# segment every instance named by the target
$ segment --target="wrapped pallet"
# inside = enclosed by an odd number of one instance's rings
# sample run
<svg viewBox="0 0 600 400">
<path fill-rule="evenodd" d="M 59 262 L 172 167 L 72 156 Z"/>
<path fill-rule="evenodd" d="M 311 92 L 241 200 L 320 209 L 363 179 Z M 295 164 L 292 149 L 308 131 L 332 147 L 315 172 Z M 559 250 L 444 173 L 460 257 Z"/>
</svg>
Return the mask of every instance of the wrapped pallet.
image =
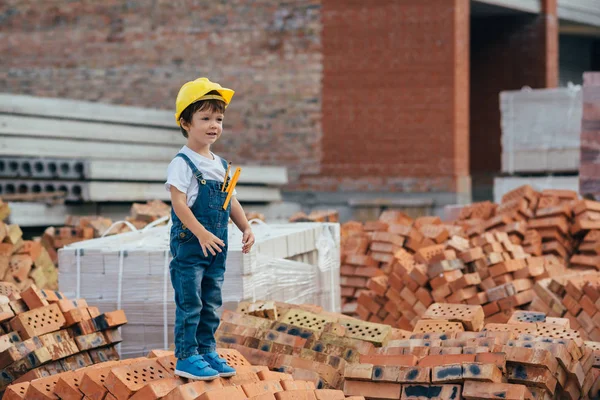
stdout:
<svg viewBox="0 0 600 400">
<path fill-rule="evenodd" d="M 59 289 L 70 297 L 85 297 L 90 304 L 103 310 L 125 309 L 129 323 L 122 331 L 123 343 L 120 352 L 122 357 L 137 357 L 148 353 L 151 349 L 168 348 L 172 342 L 175 309 L 174 296 L 170 278 L 169 226 L 150 227 L 146 229 L 72 244 L 59 251 Z M 340 232 L 338 223 L 302 223 L 269 225 L 262 223 L 253 227 L 257 242 L 248 255 L 241 252 L 242 233 L 234 227 L 229 229 L 229 246 L 223 294 L 224 308 L 235 309 L 239 301 L 273 300 L 301 304 L 315 304 L 333 312 L 340 312 L 339 260 Z"/>
<path fill-rule="evenodd" d="M 582 109 L 582 91 L 580 86 L 570 86 L 565 88 L 507 91 L 500 93 L 502 137 L 502 174 L 546 173 L 561 172 L 575 173 L 579 170 Z"/>
</svg>

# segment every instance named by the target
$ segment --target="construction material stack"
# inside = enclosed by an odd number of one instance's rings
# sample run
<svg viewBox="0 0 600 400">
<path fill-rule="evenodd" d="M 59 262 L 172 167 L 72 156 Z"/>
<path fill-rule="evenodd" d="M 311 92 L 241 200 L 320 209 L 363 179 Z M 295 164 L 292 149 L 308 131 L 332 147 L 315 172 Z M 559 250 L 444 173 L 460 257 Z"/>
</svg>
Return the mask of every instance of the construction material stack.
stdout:
<svg viewBox="0 0 600 400">
<path fill-rule="evenodd" d="M 583 271 L 540 281 L 535 285 L 534 290 L 541 301 L 536 302 L 532 310 L 543 312 L 552 317 L 562 317 L 569 320 L 571 328 L 577 330 L 583 338 L 600 342 L 600 273 L 593 271 Z"/>
<path fill-rule="evenodd" d="M 22 239 L 23 233 L 18 225 L 7 225 L 0 221 L 0 281 L 8 282 L 14 284 L 18 289 L 23 290 L 34 284 L 41 288 L 58 289 L 58 273 L 49 253 L 45 249 L 40 242 L 27 240 Z"/>
<path fill-rule="evenodd" d="M 598 127 L 600 123 L 600 116 L 597 111 L 600 106 L 600 73 L 596 72 L 586 72 L 583 76 L 583 112 L 581 124 L 581 143 L 580 147 L 581 157 L 581 162 L 579 166 L 579 190 L 583 195 L 587 195 L 598 200 L 600 199 L 600 160 L 598 156 L 598 148 L 600 148 L 600 136 L 598 133 Z"/>
<path fill-rule="evenodd" d="M 169 215 L 171 210 L 170 206 L 159 200 L 153 200 L 146 203 L 133 203 L 130 210 L 130 215 L 125 218 L 122 223 L 113 225 L 113 221 L 109 218 L 98 216 L 75 216 L 71 215 L 67 216 L 64 227 L 50 227 L 46 229 L 42 237 L 42 242 L 54 262 L 58 263 L 58 249 L 74 243 L 104 236 L 128 232 L 134 229 L 141 229 L 154 222 Z"/>
<path fill-rule="evenodd" d="M 85 297 L 102 311 L 122 309 L 127 313 L 129 323 L 122 330 L 124 341 L 121 354 L 125 357 L 138 357 L 147 354 L 148 349 L 167 348 L 173 341 L 175 313 L 174 295 L 169 273 L 170 255 L 168 225 L 75 243 L 60 250 L 60 289 L 70 297 Z M 239 301 L 259 298 L 294 303 L 310 303 L 320 305 L 329 310 L 339 311 L 339 225 L 324 223 L 268 224 L 260 223 L 253 227 L 256 242 L 249 254 L 242 253 L 242 233 L 233 226 L 229 231 L 229 246 L 224 285 L 222 289 L 224 308 L 235 309 Z"/>
<path fill-rule="evenodd" d="M 493 197 L 498 204 L 504 194 L 524 184 L 533 185 L 541 190 L 548 189 L 567 189 L 579 192 L 579 170 L 585 161 L 581 150 L 585 145 L 585 139 L 582 133 L 582 115 L 587 113 L 583 105 L 586 101 L 585 86 L 583 92 L 580 85 L 569 85 L 569 87 L 542 89 L 533 89 L 527 88 L 515 91 L 503 91 L 500 95 L 501 129 L 501 170 L 499 176 L 494 178 Z M 488 157 L 484 152 L 477 157 Z"/>
<path fill-rule="evenodd" d="M 34 285 L 21 292 L 13 283 L 0 283 L 0 368 L 0 391 L 4 391 L 9 384 L 44 377 L 110 360 L 119 360 L 119 355 L 115 347 L 122 341 L 118 328 L 127 322 L 124 312 L 120 310 L 100 314 L 96 307 L 89 307 L 84 299 L 69 300 L 60 292 L 48 290 L 40 290 Z"/>
<path fill-rule="evenodd" d="M 516 311 L 507 324 L 484 323 L 483 309 L 479 306 L 440 304 L 433 304 L 419 322 L 408 340 L 389 341 L 387 347 L 376 349 L 373 355 L 361 356 L 359 363 L 346 366 L 344 392 L 348 395 L 379 393 L 379 399 L 502 399 L 522 400 L 529 399 L 582 399 L 593 398 L 598 391 L 598 377 L 600 372 L 596 359 L 598 342 L 584 343 L 577 331 L 570 329 L 568 319 L 548 318 L 542 313 Z"/>
<path fill-rule="evenodd" d="M 506 323 L 486 323 L 483 308 L 477 305 L 432 303 L 412 331 L 395 329 L 387 325 L 365 322 L 339 315 L 323 312 L 315 307 L 278 304 L 241 304 L 238 313 L 229 312 L 224 315 L 218 335 L 220 344 L 240 351 L 251 363 L 269 366 L 272 370 L 289 373 L 296 379 L 311 380 L 318 387 L 342 388 L 347 396 L 363 396 L 376 399 L 517 399 L 592 399 L 600 388 L 600 364 L 597 360 L 600 355 L 600 343 L 584 341 L 576 330 L 571 329 L 569 319 L 550 317 L 541 312 L 515 311 Z"/>
<path fill-rule="evenodd" d="M 317 389 L 311 381 L 296 380 L 289 374 L 269 371 L 266 366 L 252 366 L 237 350 L 221 349 L 217 351 L 237 372 L 236 376 L 228 378 L 220 378 L 210 381 L 191 381 L 175 376 L 174 371 L 176 360 L 172 352 L 160 351 L 151 351 L 148 356 L 120 361 L 110 361 L 80 369 L 13 385 L 9 387 L 4 398 L 6 400 L 43 399 L 95 399 L 118 400 L 122 399 L 141 400 L 223 400 L 262 400 L 266 399 L 285 400 L 305 399 L 310 400 L 342 400 L 347 398 L 341 390 Z M 347 399 L 356 400 L 365 400 L 361 395 Z"/>
</svg>

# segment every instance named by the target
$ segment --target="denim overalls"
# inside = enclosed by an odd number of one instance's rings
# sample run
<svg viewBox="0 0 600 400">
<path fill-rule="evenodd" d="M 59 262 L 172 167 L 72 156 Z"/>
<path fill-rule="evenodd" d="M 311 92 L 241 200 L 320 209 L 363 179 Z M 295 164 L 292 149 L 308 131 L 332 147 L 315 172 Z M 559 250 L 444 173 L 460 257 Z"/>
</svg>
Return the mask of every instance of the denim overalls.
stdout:
<svg viewBox="0 0 600 400">
<path fill-rule="evenodd" d="M 209 231 L 226 243 L 221 252 L 214 256 L 207 250 L 208 257 L 204 256 L 199 241 L 191 231 L 182 223 L 173 210 L 171 211 L 172 225 L 170 236 L 170 250 L 173 258 L 170 264 L 171 281 L 174 289 L 176 306 L 175 329 L 175 356 L 179 359 L 185 359 L 197 354 L 204 354 L 216 350 L 215 332 L 219 325 L 217 310 L 222 304 L 221 290 L 224 278 L 227 250 L 228 227 L 231 205 L 228 205 L 227 210 L 222 210 L 227 193 L 221 191 L 222 182 L 204 179 L 202 174 L 186 155 L 180 153 L 176 155 L 187 162 L 199 184 L 199 193 L 194 203 L 190 208 L 197 220 Z M 222 159 L 225 170 L 228 163 Z"/>
</svg>

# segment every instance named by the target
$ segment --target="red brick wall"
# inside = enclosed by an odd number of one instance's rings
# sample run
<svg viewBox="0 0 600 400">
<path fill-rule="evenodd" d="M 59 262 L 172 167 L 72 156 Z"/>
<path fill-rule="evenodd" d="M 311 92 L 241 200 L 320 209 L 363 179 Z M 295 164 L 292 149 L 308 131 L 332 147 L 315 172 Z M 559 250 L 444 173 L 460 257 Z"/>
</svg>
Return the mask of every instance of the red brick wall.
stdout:
<svg viewBox="0 0 600 400">
<path fill-rule="evenodd" d="M 184 81 L 204 75 L 238 91 L 226 118 L 226 132 L 216 150 L 234 162 L 289 166 L 291 189 L 396 191 L 401 192 L 468 191 L 469 135 L 469 0 L 380 0 L 369 2 L 350 0 L 245 1 L 203 2 L 180 0 L 171 3 L 141 0 L 56 3 L 25 0 L 0 5 L 0 91 L 172 109 L 176 92 Z"/>
<path fill-rule="evenodd" d="M 498 173 L 501 168 L 501 136 L 499 98 L 499 92 L 506 90 L 517 90 L 525 86 L 535 88 L 556 87 L 558 80 L 558 36 L 556 14 L 556 1 L 546 0 L 547 14 L 485 17 L 472 19 L 471 42 L 471 126 L 470 144 L 471 174 L 476 178 L 479 174 L 487 175 L 491 180 L 491 174 Z"/>
<path fill-rule="evenodd" d="M 231 0 L 227 2 L 185 0 L 163 1 L 137 0 L 65 1 L 22 0 L 0 3 L 0 92 L 78 99 L 139 106 L 173 109 L 177 91 L 184 82 L 204 75 L 237 91 L 227 115 L 224 136 L 215 149 L 235 163 L 252 163 L 289 166 L 292 179 L 300 172 L 317 172 L 320 160 L 321 30 L 319 0 L 296 0 L 292 2 Z"/>
<path fill-rule="evenodd" d="M 376 190 L 425 192 L 430 191 L 456 191 L 458 178 L 468 175 L 468 44 L 469 0 L 380 0 L 366 3 L 359 0 L 322 0 L 323 88 L 323 127 L 321 176 L 303 178 L 303 186 L 326 190 Z"/>
</svg>

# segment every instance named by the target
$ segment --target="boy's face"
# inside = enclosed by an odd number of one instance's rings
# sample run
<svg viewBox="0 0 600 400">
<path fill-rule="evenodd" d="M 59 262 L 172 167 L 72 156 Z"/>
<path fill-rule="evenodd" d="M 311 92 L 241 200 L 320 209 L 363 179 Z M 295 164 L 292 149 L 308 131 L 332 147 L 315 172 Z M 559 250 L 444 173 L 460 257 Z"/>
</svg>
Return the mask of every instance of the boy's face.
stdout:
<svg viewBox="0 0 600 400">
<path fill-rule="evenodd" d="M 192 140 L 198 145 L 211 145 L 219 138 L 222 132 L 222 125 L 224 117 L 222 113 L 213 112 L 209 110 L 203 110 L 197 112 L 193 115 L 191 124 L 185 124 L 184 127 L 188 133 L 188 140 Z"/>
</svg>

